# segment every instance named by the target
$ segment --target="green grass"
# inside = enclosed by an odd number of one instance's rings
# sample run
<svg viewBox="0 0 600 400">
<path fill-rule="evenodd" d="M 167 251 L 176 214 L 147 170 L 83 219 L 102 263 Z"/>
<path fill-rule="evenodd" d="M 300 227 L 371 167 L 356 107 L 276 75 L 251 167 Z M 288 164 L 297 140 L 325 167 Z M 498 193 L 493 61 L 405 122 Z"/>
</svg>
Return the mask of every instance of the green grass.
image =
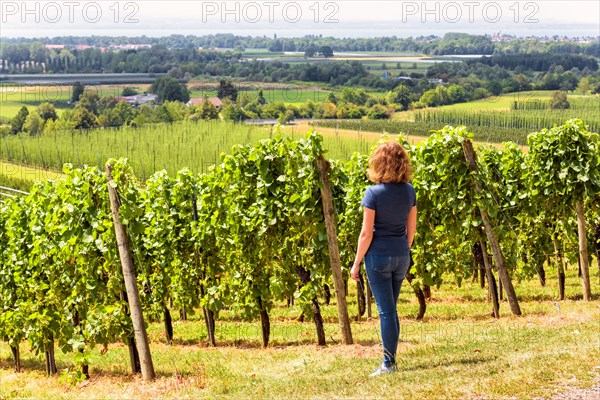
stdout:
<svg viewBox="0 0 600 400">
<path fill-rule="evenodd" d="M 162 324 L 155 321 L 148 326 L 154 364 L 158 376 L 156 382 L 144 383 L 140 377 L 129 376 L 127 348 L 119 343 L 110 344 L 107 354 L 101 355 L 98 348 L 92 352 L 90 367 L 91 380 L 71 386 L 60 382 L 59 377 L 44 377 L 42 357 L 28 352 L 25 344 L 20 347 L 25 372 L 17 374 L 11 371 L 10 348 L 4 343 L 0 344 L 0 398 L 98 399 L 103 398 L 203 398 L 319 399 L 340 398 L 456 399 L 460 398 L 521 399 L 552 396 L 570 386 L 590 386 L 597 379 L 600 354 L 600 303 L 597 294 L 592 302 L 581 302 L 581 286 L 574 267 L 567 271 L 567 300 L 559 302 L 560 312 L 551 300 L 557 296 L 556 282 L 550 269 L 547 287 L 542 288 L 536 280 L 515 284 L 523 312 L 523 317 L 511 317 L 506 301 L 501 303 L 501 317 L 498 321 L 489 317 L 491 306 L 486 300 L 485 290 L 470 282 L 464 282 L 462 288 L 448 282 L 438 290 L 434 288 L 424 321 L 416 322 L 413 318 L 418 306 L 409 286 L 405 285 L 400 297 L 401 340 L 398 351 L 399 372 L 374 379 L 366 377 L 380 362 L 381 352 L 378 321 L 374 305 L 374 318 L 351 323 L 355 345 L 342 345 L 334 305 L 323 305 L 327 343 L 326 347 L 316 347 L 313 322 L 297 322 L 298 309 L 280 304 L 271 312 L 272 340 L 268 349 L 260 349 L 260 330 L 258 321 L 243 322 L 230 312 L 222 312 L 216 326 L 218 348 L 207 348 L 206 331 L 199 313 L 187 321 L 174 321 L 174 344 L 165 343 Z M 58 369 L 73 368 L 72 355 L 57 352 Z M 355 284 L 350 282 L 349 314 L 356 315 Z M 600 290 L 593 268 L 592 293 Z"/>
<path fill-rule="evenodd" d="M 13 176 L 8 176 L 0 173 L 0 186 L 12 189 L 29 192 L 33 184 L 33 182 L 27 179 L 17 178 Z M 5 190 L 0 188 L 0 195 L 1 197 L 1 192 L 6 192 L 10 195 L 14 195 L 9 190 Z M 0 197 L 0 201 L 3 198 Z"/>
<path fill-rule="evenodd" d="M 31 183 L 42 180 L 51 179 L 58 179 L 62 177 L 62 174 L 57 172 L 33 167 L 0 161 L 0 175 L 3 175 L 7 179 L 11 179 L 27 181 Z"/>
</svg>

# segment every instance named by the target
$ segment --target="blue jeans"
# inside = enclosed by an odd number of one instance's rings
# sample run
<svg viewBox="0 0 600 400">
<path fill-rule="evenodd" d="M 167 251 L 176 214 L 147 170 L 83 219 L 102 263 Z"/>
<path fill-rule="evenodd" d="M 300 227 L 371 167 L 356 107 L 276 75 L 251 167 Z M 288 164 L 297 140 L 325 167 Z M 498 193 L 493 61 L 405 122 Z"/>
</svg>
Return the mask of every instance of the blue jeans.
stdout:
<svg viewBox="0 0 600 400">
<path fill-rule="evenodd" d="M 400 328 L 396 305 L 399 295 L 402 283 L 410 266 L 410 256 L 380 256 L 367 254 L 365 258 L 365 267 L 368 280 L 379 312 L 381 334 L 384 351 L 384 364 L 388 367 L 395 364 L 395 357 L 399 338 Z"/>
</svg>

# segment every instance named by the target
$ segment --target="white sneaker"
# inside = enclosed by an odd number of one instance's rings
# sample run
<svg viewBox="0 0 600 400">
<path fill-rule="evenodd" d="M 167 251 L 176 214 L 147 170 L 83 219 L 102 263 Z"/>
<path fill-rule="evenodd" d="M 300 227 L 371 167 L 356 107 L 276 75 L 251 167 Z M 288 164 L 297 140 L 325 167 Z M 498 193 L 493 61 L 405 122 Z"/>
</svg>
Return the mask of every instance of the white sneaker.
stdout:
<svg viewBox="0 0 600 400">
<path fill-rule="evenodd" d="M 393 365 L 388 367 L 383 363 L 382 362 L 381 366 L 376 369 L 373 373 L 368 376 L 373 377 L 375 377 L 379 375 L 385 374 L 389 374 L 397 371 L 397 369 L 396 365 Z"/>
</svg>

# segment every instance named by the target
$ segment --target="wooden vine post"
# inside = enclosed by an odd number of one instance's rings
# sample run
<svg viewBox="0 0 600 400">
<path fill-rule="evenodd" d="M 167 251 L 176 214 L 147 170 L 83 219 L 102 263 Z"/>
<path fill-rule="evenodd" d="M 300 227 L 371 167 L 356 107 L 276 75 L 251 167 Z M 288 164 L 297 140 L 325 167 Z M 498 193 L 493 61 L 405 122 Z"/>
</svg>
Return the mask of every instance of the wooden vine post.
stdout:
<svg viewBox="0 0 600 400">
<path fill-rule="evenodd" d="M 136 347 L 139 354 L 142 376 L 145 381 L 151 381 L 155 379 L 155 374 L 151 356 L 148 338 L 143 317 L 141 304 L 134 271 L 133 259 L 129 244 L 127 233 L 125 228 L 121 223 L 119 217 L 119 209 L 120 201 L 112 175 L 113 166 L 107 163 L 106 168 L 106 173 L 110 203 L 119 253 L 130 311 L 135 338 Z"/>
<path fill-rule="evenodd" d="M 512 314 L 517 315 L 522 314 L 514 288 L 512 284 L 504 258 L 498 240 L 493 232 L 491 222 L 487 211 L 479 207 L 480 214 L 482 219 L 487 238 L 491 248 L 493 256 L 497 266 L 500 279 L 501 279 Z M 471 172 L 478 173 L 478 168 L 475 159 L 475 154 L 471 140 L 465 138 L 462 143 L 463 150 Z M 475 190 L 478 194 L 483 191 L 479 182 L 473 174 L 472 178 L 475 185 Z M 482 252 L 486 248 L 482 246 Z"/>
<path fill-rule="evenodd" d="M 485 273 L 485 277 L 488 282 L 488 290 L 489 296 L 492 302 L 493 309 L 492 314 L 495 318 L 499 318 L 499 301 L 497 289 L 494 277 L 487 250 L 487 246 L 480 229 L 479 232 L 478 242 L 482 252 L 482 258 L 484 265 Z"/>
<path fill-rule="evenodd" d="M 343 339 L 345 344 L 352 344 L 353 342 L 345 295 L 344 281 L 342 276 L 341 263 L 339 252 L 331 187 L 329 179 L 329 164 L 321 154 L 317 159 L 317 166 L 320 173 L 322 204 L 327 234 L 329 254 L 334 283 L 334 287 L 336 294 L 338 317 Z"/>
<path fill-rule="evenodd" d="M 583 298 L 586 302 L 591 300 L 591 290 L 589 272 L 587 241 L 586 228 L 586 221 L 583 201 L 577 201 L 576 206 L 578 230 L 579 254 L 579 258 L 581 266 L 583 293 Z"/>
</svg>

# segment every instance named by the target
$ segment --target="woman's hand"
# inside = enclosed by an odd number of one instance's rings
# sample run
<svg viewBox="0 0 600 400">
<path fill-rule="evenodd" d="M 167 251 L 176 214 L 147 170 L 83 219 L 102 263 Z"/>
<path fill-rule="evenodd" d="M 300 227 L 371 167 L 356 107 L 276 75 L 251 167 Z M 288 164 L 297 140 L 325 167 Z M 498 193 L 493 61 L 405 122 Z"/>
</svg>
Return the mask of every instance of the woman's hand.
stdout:
<svg viewBox="0 0 600 400">
<path fill-rule="evenodd" d="M 357 263 L 355 262 L 352 267 L 351 270 L 350 274 L 353 280 L 359 281 L 360 265 L 360 263 Z"/>
</svg>

